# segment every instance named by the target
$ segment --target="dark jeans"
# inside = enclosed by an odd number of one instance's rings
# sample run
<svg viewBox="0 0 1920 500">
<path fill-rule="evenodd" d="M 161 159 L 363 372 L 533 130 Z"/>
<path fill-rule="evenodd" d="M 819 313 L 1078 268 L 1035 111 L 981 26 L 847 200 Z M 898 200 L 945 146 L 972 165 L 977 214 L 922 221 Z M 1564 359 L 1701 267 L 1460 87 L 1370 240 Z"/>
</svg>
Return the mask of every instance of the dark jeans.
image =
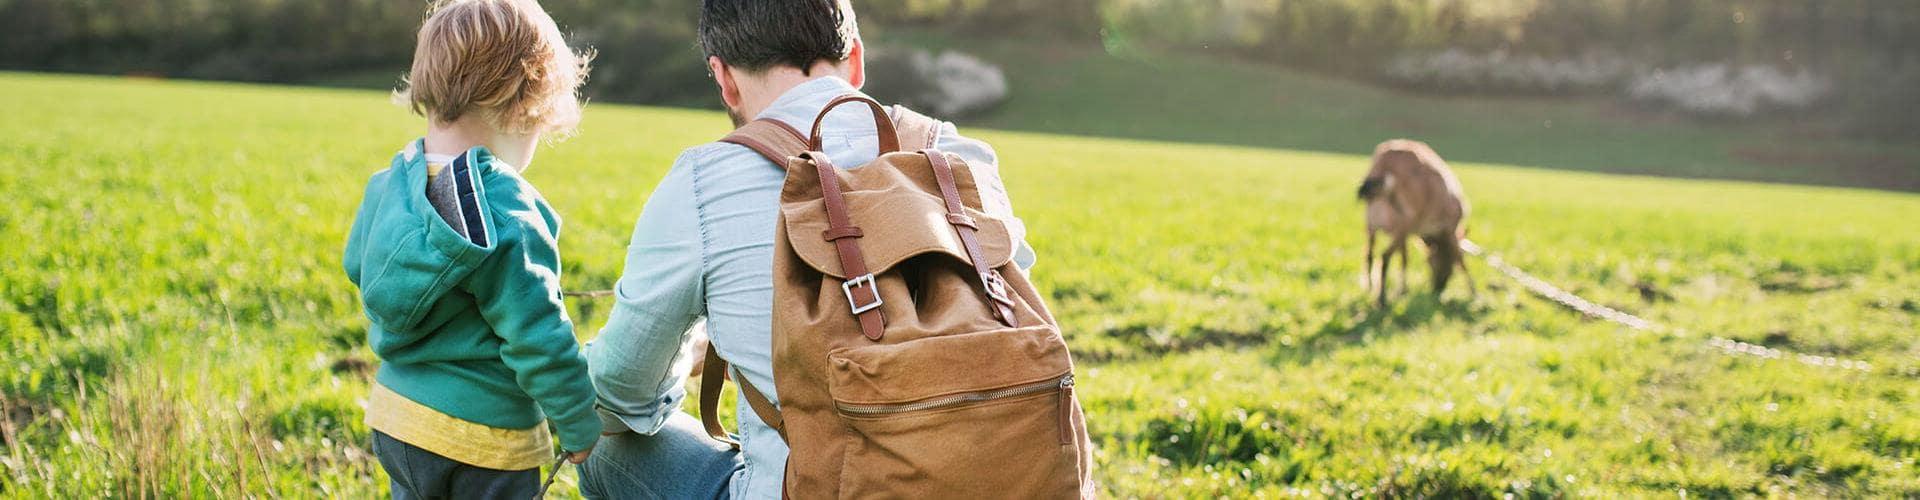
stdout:
<svg viewBox="0 0 1920 500">
<path fill-rule="evenodd" d="M 392 497 L 397 500 L 458 498 L 514 499 L 519 500 L 531 498 L 536 494 L 540 483 L 539 470 L 505 471 L 478 467 L 458 462 L 400 441 L 378 431 L 373 431 L 373 452 L 391 479 L 390 487 Z"/>
</svg>

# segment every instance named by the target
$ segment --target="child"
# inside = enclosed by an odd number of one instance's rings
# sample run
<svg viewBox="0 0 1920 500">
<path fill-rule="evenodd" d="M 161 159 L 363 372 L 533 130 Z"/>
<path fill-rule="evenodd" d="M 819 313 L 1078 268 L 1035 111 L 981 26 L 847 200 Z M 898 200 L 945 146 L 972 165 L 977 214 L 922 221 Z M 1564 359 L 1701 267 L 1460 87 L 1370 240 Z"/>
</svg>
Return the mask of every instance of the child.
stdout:
<svg viewBox="0 0 1920 500">
<path fill-rule="evenodd" d="M 422 26 L 408 84 L 395 97 L 430 120 L 426 138 L 412 142 L 370 180 L 347 242 L 344 264 L 371 321 L 369 344 L 383 362 L 368 398 L 366 423 L 374 432 L 373 451 L 389 474 L 394 497 L 533 497 L 539 486 L 539 467 L 554 458 L 544 420 L 551 420 L 572 463 L 585 461 L 601 427 L 593 411 L 594 389 L 561 301 L 556 241 L 560 220 L 521 174 L 543 136 L 572 129 L 581 108 L 576 92 L 585 77 L 587 57 L 567 48 L 556 25 L 534 0 L 442 0 Z"/>
</svg>

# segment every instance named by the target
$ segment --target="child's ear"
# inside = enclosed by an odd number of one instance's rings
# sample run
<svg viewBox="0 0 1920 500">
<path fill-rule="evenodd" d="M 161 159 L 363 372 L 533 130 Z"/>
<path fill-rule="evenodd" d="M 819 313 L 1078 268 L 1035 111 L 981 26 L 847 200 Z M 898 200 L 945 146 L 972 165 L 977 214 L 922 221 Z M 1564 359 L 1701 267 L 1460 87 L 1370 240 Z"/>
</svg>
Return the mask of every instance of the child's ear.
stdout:
<svg viewBox="0 0 1920 500">
<path fill-rule="evenodd" d="M 710 56 L 707 61 L 710 73 L 720 90 L 721 95 L 726 106 L 731 109 L 738 109 L 742 100 L 740 88 L 734 74 L 729 67 L 716 56 Z"/>
</svg>

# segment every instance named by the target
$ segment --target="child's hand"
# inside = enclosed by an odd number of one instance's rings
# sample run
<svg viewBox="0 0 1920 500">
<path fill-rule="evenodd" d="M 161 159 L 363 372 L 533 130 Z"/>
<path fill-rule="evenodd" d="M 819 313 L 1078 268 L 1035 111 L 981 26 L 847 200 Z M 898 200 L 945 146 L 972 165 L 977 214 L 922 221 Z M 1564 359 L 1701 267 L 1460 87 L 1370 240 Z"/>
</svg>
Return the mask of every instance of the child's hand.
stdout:
<svg viewBox="0 0 1920 500">
<path fill-rule="evenodd" d="M 567 455 L 567 459 L 570 463 L 577 464 L 584 463 L 589 457 L 592 452 L 592 447 L 588 448 L 588 449 L 571 453 Z"/>
</svg>

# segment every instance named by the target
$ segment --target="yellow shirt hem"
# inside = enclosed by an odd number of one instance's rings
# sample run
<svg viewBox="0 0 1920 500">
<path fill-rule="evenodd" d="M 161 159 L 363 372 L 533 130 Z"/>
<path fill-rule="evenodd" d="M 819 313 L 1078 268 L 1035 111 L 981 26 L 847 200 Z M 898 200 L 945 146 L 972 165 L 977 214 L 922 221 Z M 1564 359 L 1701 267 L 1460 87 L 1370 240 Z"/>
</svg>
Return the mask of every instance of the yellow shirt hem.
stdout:
<svg viewBox="0 0 1920 500">
<path fill-rule="evenodd" d="M 405 443 L 462 463 L 490 469 L 513 471 L 538 468 L 554 459 L 550 435 L 544 424 L 525 429 L 503 429 L 472 422 L 445 414 L 396 393 L 376 382 L 370 390 L 365 421 L 366 425 Z"/>
</svg>

